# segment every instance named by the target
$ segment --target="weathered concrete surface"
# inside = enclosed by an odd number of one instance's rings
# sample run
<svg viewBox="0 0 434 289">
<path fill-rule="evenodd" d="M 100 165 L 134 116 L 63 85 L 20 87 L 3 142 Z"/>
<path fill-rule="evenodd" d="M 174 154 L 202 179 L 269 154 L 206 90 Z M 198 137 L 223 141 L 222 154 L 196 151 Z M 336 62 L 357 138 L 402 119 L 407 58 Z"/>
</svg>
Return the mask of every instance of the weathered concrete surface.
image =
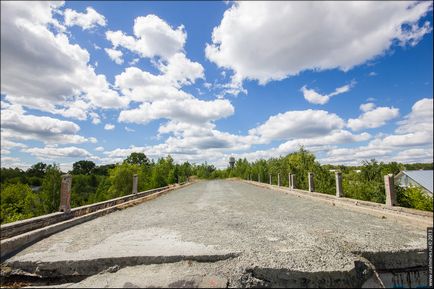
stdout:
<svg viewBox="0 0 434 289">
<path fill-rule="evenodd" d="M 73 267 L 82 262 L 91 266 L 106 263 L 111 266 L 116 258 L 129 259 L 118 272 L 93 275 L 73 286 L 120 287 L 168 286 L 173 283 L 188 287 L 199 286 L 208 287 L 203 280 L 210 278 L 219 284 L 225 283 L 230 286 L 259 286 L 316 287 L 320 285 L 328 287 L 360 287 L 366 279 L 371 278 L 370 262 L 363 258 L 361 252 L 391 252 L 395 259 L 400 252 L 416 252 L 426 249 L 426 231 L 407 225 L 311 200 L 234 181 L 197 182 L 189 187 L 177 190 L 148 202 L 89 221 L 51 236 L 29 247 L 7 260 L 3 265 L 14 269 L 26 267 L 29 273 L 40 275 L 47 268 L 49 274 L 63 273 L 56 269 L 67 265 Z M 159 274 L 173 276 L 168 279 L 155 278 Z M 132 267 L 134 260 L 146 260 L 135 264 L 142 266 Z M 68 274 L 74 275 L 73 269 Z"/>
</svg>

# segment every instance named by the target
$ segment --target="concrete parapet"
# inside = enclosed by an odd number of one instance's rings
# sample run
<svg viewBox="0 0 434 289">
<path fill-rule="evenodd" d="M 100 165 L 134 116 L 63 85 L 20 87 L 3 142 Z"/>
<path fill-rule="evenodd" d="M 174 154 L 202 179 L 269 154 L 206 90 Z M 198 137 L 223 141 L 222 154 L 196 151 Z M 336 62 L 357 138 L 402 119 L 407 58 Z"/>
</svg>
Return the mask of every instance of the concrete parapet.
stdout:
<svg viewBox="0 0 434 289">
<path fill-rule="evenodd" d="M 64 175 L 62 175 L 61 180 L 60 198 L 60 202 L 59 211 L 68 213 L 71 209 L 70 203 L 71 191 L 72 180 L 72 176 L 68 174 Z"/>
<path fill-rule="evenodd" d="M 288 187 L 291 188 L 291 173 L 288 173 Z"/>
<path fill-rule="evenodd" d="M 386 205 L 389 206 L 393 206 L 397 204 L 396 195 L 394 188 L 394 176 L 393 174 L 389 174 L 385 176 L 384 177 L 385 188 L 386 198 Z"/>
<path fill-rule="evenodd" d="M 295 174 L 291 174 L 291 189 L 296 189 L 296 176 Z"/>
<path fill-rule="evenodd" d="M 314 174 L 310 172 L 308 174 L 308 178 L 309 190 L 310 192 L 314 192 L 315 191 L 314 184 Z"/>
<path fill-rule="evenodd" d="M 133 183 L 132 190 L 132 194 L 137 194 L 138 190 L 138 176 L 139 175 L 135 174 L 133 176 Z"/>
<path fill-rule="evenodd" d="M 336 186 L 336 197 L 342 197 L 344 196 L 342 184 L 342 173 L 340 172 L 335 172 Z"/>
</svg>

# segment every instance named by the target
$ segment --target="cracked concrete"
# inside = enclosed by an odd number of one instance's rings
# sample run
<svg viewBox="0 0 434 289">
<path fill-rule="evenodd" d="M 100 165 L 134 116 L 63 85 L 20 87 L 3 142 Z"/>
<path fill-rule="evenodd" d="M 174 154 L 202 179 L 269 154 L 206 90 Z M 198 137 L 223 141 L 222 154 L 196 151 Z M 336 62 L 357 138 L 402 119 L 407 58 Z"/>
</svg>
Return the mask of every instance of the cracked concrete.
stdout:
<svg viewBox="0 0 434 289">
<path fill-rule="evenodd" d="M 426 231 L 412 226 L 341 208 L 240 182 L 218 180 L 197 183 L 170 193 L 148 202 L 89 221 L 51 236 L 25 249 L 4 262 L 3 266 L 14 268 L 26 265 L 30 273 L 35 273 L 37 266 L 58 262 L 89 262 L 93 260 L 101 260 L 105 267 L 89 271 L 91 276 L 71 286 L 76 287 L 135 287 L 173 286 L 180 287 L 213 287 L 205 280 L 214 280 L 216 287 L 293 286 L 315 287 L 315 285 L 327 284 L 337 287 L 358 286 L 372 275 L 371 268 L 355 266 L 364 260 L 360 252 L 394 252 L 426 249 Z M 119 269 L 112 273 L 106 272 L 95 275 L 95 271 L 107 269 L 114 266 L 121 262 Z M 274 280 L 267 280 L 266 274 L 273 276 Z M 206 260 L 200 256 L 215 256 Z M 118 260 L 130 260 L 123 263 Z M 67 274 L 74 274 L 73 269 Z"/>
</svg>

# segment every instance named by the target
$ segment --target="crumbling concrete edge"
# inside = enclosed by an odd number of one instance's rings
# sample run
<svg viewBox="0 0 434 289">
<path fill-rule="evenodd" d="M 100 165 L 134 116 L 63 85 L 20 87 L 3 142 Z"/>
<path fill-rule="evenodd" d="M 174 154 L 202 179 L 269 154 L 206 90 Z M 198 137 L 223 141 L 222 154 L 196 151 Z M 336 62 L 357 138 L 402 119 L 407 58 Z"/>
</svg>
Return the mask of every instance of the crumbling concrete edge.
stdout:
<svg viewBox="0 0 434 289">
<path fill-rule="evenodd" d="M 386 205 L 377 203 L 345 198 L 339 198 L 335 196 L 316 192 L 310 192 L 302 190 L 293 190 L 289 188 L 252 181 L 242 180 L 237 180 L 239 181 L 256 186 L 286 193 L 299 197 L 323 202 L 332 206 L 336 206 L 354 211 L 368 214 L 377 217 L 390 220 L 394 222 L 408 225 L 422 229 L 433 226 L 433 213 L 429 212 L 400 207 L 387 207 Z"/>
<path fill-rule="evenodd" d="M 238 252 L 229 252 L 229 253 L 202 255 L 180 255 L 158 256 L 134 256 L 116 257 L 76 260 L 64 260 L 52 262 L 42 262 L 22 261 L 4 262 L 1 267 L 0 272 L 0 277 L 5 278 L 12 276 L 28 276 L 40 278 L 61 278 L 77 276 L 91 276 L 103 272 L 114 272 L 122 268 L 133 266 L 159 264 L 174 263 L 184 261 L 204 262 L 211 263 L 238 257 L 242 253 Z"/>
<path fill-rule="evenodd" d="M 104 215 L 136 205 L 148 200 L 151 200 L 170 191 L 186 187 L 192 184 L 192 182 L 181 185 L 171 187 L 164 190 L 122 203 L 87 214 L 60 222 L 44 227 L 21 234 L 10 238 L 4 239 L 0 241 L 1 253 L 0 257 L 2 262 L 6 259 L 20 251 L 26 247 L 51 235 L 71 227 L 91 220 Z"/>
</svg>

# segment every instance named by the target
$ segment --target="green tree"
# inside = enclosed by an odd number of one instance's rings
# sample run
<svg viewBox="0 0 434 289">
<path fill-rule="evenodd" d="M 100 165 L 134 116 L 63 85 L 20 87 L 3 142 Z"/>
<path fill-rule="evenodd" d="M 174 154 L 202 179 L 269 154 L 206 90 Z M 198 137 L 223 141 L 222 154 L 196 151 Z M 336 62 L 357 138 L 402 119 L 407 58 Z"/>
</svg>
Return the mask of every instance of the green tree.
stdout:
<svg viewBox="0 0 434 289">
<path fill-rule="evenodd" d="M 139 165 L 140 166 L 144 165 L 145 166 L 149 166 L 150 163 L 148 158 L 147 157 L 144 153 L 134 152 L 133 151 L 124 161 L 124 163 L 131 164 Z"/>
<path fill-rule="evenodd" d="M 75 175 L 88 175 L 92 174 L 96 166 L 94 162 L 93 161 L 85 160 L 81 160 L 74 163 L 73 164 L 73 169 L 71 173 Z"/>
<path fill-rule="evenodd" d="M 45 213 L 50 213 L 58 211 L 60 203 L 60 194 L 61 176 L 61 172 L 59 168 L 56 164 L 48 165 L 46 171 L 45 175 L 42 182 L 42 187 L 40 192 L 41 198 Z"/>
<path fill-rule="evenodd" d="M 10 184 L 1 189 L 1 193 L 0 218 L 1 223 L 7 223 L 16 221 L 32 217 L 44 213 L 41 209 L 39 200 L 36 194 L 32 192 L 31 188 L 25 184 Z"/>
<path fill-rule="evenodd" d="M 36 177 L 42 178 L 45 174 L 48 167 L 47 164 L 40 162 L 38 162 L 29 168 L 26 172 L 29 177 L 35 176 Z"/>
</svg>

